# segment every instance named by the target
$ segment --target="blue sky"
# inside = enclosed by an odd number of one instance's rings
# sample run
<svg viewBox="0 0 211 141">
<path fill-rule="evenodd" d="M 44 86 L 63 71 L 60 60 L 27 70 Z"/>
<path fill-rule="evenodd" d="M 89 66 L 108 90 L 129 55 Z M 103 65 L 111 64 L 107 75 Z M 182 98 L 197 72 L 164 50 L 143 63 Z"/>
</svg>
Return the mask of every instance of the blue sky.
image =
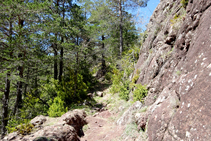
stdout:
<svg viewBox="0 0 211 141">
<path fill-rule="evenodd" d="M 140 7 L 137 11 L 136 22 L 137 22 L 136 27 L 138 28 L 142 28 L 144 31 L 146 28 L 146 26 L 149 21 L 150 18 L 155 9 L 160 2 L 160 0 L 149 0 L 148 5 L 147 3 L 147 7 L 141 8 Z"/>
<path fill-rule="evenodd" d="M 130 10 L 125 10 L 129 12 L 129 13 L 133 13 L 131 14 L 136 15 L 134 19 L 135 19 L 136 27 L 139 31 L 140 32 L 144 30 L 146 30 L 146 26 L 149 21 L 150 18 L 155 9 L 160 2 L 160 0 L 149 0 L 147 4 L 147 7 L 142 7 L 142 8 L 140 7 L 136 9 Z M 76 1 L 78 0 L 72 0 L 76 3 L 80 5 L 81 4 Z"/>
</svg>

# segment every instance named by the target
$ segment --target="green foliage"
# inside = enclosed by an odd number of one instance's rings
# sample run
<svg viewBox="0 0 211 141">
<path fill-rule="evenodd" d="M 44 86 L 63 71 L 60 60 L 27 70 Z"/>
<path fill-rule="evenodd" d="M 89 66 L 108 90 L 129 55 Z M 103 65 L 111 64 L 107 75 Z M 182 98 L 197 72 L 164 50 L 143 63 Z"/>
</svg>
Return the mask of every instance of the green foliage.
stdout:
<svg viewBox="0 0 211 141">
<path fill-rule="evenodd" d="M 127 101 L 129 100 L 129 94 L 130 92 L 129 87 L 130 81 L 126 81 L 122 83 L 123 84 L 119 86 L 120 88 L 119 94 L 120 98 L 121 98 Z"/>
<path fill-rule="evenodd" d="M 46 101 L 46 102 L 53 99 L 52 98 L 59 96 L 66 106 L 70 105 L 73 103 L 79 103 L 85 99 L 87 98 L 87 93 L 88 87 L 86 83 L 84 82 L 83 77 L 82 75 L 78 73 L 76 76 L 73 71 L 69 71 L 68 77 L 65 77 L 61 83 L 60 84 L 58 80 L 50 79 L 48 83 L 43 86 L 42 89 L 41 93 L 40 98 Z"/>
<path fill-rule="evenodd" d="M 181 0 L 180 2 L 185 9 L 187 5 L 189 1 L 189 0 Z"/>
<path fill-rule="evenodd" d="M 148 90 L 145 88 L 147 87 L 140 84 L 135 84 L 135 88 L 136 87 L 134 91 L 133 92 L 133 100 L 135 101 L 139 101 L 143 102 L 143 98 L 147 96 Z"/>
<path fill-rule="evenodd" d="M 21 117 L 24 118 L 32 118 L 38 115 L 47 115 L 47 111 L 49 107 L 48 108 L 47 101 L 48 100 L 50 99 L 45 99 L 42 97 L 43 99 L 38 98 L 38 95 L 37 97 L 30 93 L 27 93 L 25 98 L 23 100 L 23 106 L 21 110 L 20 108 L 21 113 Z"/>
<path fill-rule="evenodd" d="M 121 65 L 125 68 L 123 69 L 125 70 L 121 71 L 116 68 L 113 69 L 112 84 L 111 90 L 109 90 L 113 93 L 119 93 L 120 98 L 124 99 L 125 100 L 129 100 L 129 93 L 130 91 L 129 86 L 130 82 L 129 79 L 129 75 L 132 73 L 133 69 L 133 68 L 128 67 L 127 69 L 126 65 Z M 126 62 L 125 62 L 126 64 L 128 63 Z M 125 59 L 124 61 L 126 61 Z"/>
<path fill-rule="evenodd" d="M 122 66 L 121 67 L 121 70 L 120 70 L 115 67 L 113 67 L 112 84 L 112 86 L 110 90 L 113 93 L 119 93 L 120 98 L 126 100 L 126 101 L 129 100 L 129 94 L 130 92 L 133 88 L 134 83 L 138 80 L 140 72 L 140 70 L 137 70 L 134 77 L 133 76 L 132 83 L 131 83 L 129 78 L 132 73 L 134 70 L 134 65 L 138 59 L 139 53 L 139 49 L 137 46 L 130 47 L 132 48 L 128 50 L 123 53 L 124 55 L 124 56 L 120 61 L 119 59 L 118 65 Z"/>
<path fill-rule="evenodd" d="M 17 129 L 15 127 L 20 124 L 18 123 L 21 122 L 17 120 L 13 118 L 14 119 L 10 119 L 6 128 L 7 128 L 8 133 L 11 133 L 17 131 Z"/>
<path fill-rule="evenodd" d="M 89 1 L 87 5 L 80 4 L 79 6 L 70 0 L 62 2 L 58 0 L 58 5 L 54 3 L 56 1 L 29 1 L 7 0 L 0 3 L 1 16 L 0 23 L 0 27 L 4 27 L 0 32 L 1 43 L 0 60 L 0 84 L 5 84 L 5 78 L 8 76 L 9 96 L 5 101 L 9 101 L 8 106 L 0 110 L 9 111 L 4 115 L 6 120 L 10 116 L 8 127 L 10 131 L 17 131 L 16 126 L 20 125 L 20 130 L 21 134 L 26 134 L 30 132 L 30 126 L 21 125 L 19 123 L 25 123 L 22 119 L 31 119 L 40 114 L 54 116 L 58 116 L 65 112 L 71 105 L 80 103 L 87 98 L 87 92 L 92 88 L 95 82 L 90 72 L 91 68 L 98 63 L 96 60 L 100 60 L 103 52 L 107 65 L 108 59 L 112 64 L 118 56 L 119 48 L 119 21 L 117 17 L 118 13 L 116 13 L 112 7 L 112 3 L 105 1 Z M 134 23 L 130 20 L 134 17 L 127 12 L 123 12 L 123 24 L 124 52 L 123 58 L 118 63 L 122 70 L 116 69 L 116 63 L 109 73 L 106 74 L 106 79 L 113 79 L 113 91 L 119 93 L 123 99 L 128 100 L 128 95 L 130 90 L 129 86 L 129 75 L 134 71 L 133 67 L 139 56 L 139 46 L 133 46 L 137 41 L 138 36 Z M 16 113 L 13 112 L 15 100 L 19 101 Z M 0 92 L 0 99 L 5 99 L 4 92 Z M 0 89 L 5 90 L 5 85 L 0 85 Z M 17 98 L 17 93 L 20 94 L 21 99 Z M 103 42 L 105 44 L 104 48 L 100 46 Z M 10 117 L 11 114 L 17 115 L 14 117 Z M 99 39 L 103 35 L 105 39 Z M 81 9 L 84 5 L 85 9 Z"/>
<path fill-rule="evenodd" d="M 16 128 L 19 134 L 20 133 L 22 135 L 26 135 L 30 133 L 33 129 L 34 126 L 30 123 L 29 122 L 25 124 L 21 124 L 18 126 Z"/>
<path fill-rule="evenodd" d="M 23 101 L 23 107 L 21 110 L 21 117 L 24 118 L 32 118 L 36 116 L 41 114 L 43 115 L 47 115 L 47 114 L 53 117 L 62 115 L 65 111 L 68 111 L 63 107 L 67 107 L 74 103 L 80 103 L 85 99 L 87 98 L 87 93 L 88 87 L 84 81 L 83 82 L 83 78 L 81 74 L 78 74 L 77 77 L 73 73 L 69 73 L 69 77 L 66 77 L 60 84 L 58 80 L 54 80 L 53 78 L 49 79 L 46 84 L 41 87 L 40 91 L 41 92 L 36 95 L 35 96 L 35 92 L 29 93 L 26 94 L 26 96 Z"/>
<path fill-rule="evenodd" d="M 137 74 L 133 77 L 132 82 L 132 83 L 136 83 L 139 77 L 139 75 Z"/>
<path fill-rule="evenodd" d="M 179 16 L 178 14 L 175 14 L 173 19 L 176 20 L 180 17 Z"/>
<path fill-rule="evenodd" d="M 123 76 L 123 72 L 119 71 L 117 68 L 114 68 L 113 71 L 112 82 L 112 86 L 110 91 L 113 93 L 118 93 L 120 90 L 121 79 Z"/>
<path fill-rule="evenodd" d="M 64 80 L 61 85 L 57 85 L 57 89 L 56 91 L 58 96 L 64 101 L 66 105 L 69 105 L 73 103 L 79 103 L 83 101 L 83 100 L 87 98 L 87 93 L 88 87 L 84 81 L 83 80 L 83 76 L 80 74 L 78 73 L 76 76 L 71 70 L 69 73 L 69 77 Z"/>
<path fill-rule="evenodd" d="M 142 33 L 140 33 L 140 44 L 142 45 L 145 41 L 148 36 L 148 32 L 146 31 Z"/>
<path fill-rule="evenodd" d="M 6 127 L 8 131 L 8 133 L 11 133 L 17 131 L 19 134 L 24 135 L 28 134 L 32 131 L 34 127 L 29 121 L 30 120 L 24 119 L 18 120 L 14 118 L 10 119 L 12 120 L 9 120 L 7 127 Z"/>
<path fill-rule="evenodd" d="M 182 14 L 178 14 L 176 13 L 173 18 L 174 19 L 170 19 L 171 25 L 171 26 L 175 26 L 173 27 L 178 26 L 180 26 L 176 24 L 180 24 L 180 23 L 183 19 L 183 17 L 184 19 L 186 15 L 186 11 L 183 7 L 182 9 Z"/>
<path fill-rule="evenodd" d="M 69 109 L 65 108 L 64 103 L 61 98 L 57 96 L 57 97 L 54 98 L 53 102 L 51 101 L 49 101 L 50 107 L 48 111 L 49 112 L 47 112 L 50 117 L 58 117 L 62 115 L 68 111 L 68 110 Z"/>
<path fill-rule="evenodd" d="M 132 80 L 132 84 L 135 84 L 137 81 L 139 77 L 140 71 L 141 70 L 137 69 L 135 74 Z"/>
<path fill-rule="evenodd" d="M 181 71 L 177 70 L 176 74 L 179 76 L 181 75 Z"/>
<path fill-rule="evenodd" d="M 112 78 L 112 72 L 108 71 L 105 75 L 105 79 L 110 81 Z"/>
</svg>

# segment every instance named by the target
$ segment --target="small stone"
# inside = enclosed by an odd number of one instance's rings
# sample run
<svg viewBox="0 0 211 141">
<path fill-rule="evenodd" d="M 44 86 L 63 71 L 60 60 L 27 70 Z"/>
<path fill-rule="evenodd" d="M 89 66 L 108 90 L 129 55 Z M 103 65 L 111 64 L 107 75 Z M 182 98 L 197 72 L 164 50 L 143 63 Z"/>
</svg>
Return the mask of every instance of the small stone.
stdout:
<svg viewBox="0 0 211 141">
<path fill-rule="evenodd" d="M 95 117 L 100 114 L 98 113 L 96 113 L 92 116 Z"/>
</svg>

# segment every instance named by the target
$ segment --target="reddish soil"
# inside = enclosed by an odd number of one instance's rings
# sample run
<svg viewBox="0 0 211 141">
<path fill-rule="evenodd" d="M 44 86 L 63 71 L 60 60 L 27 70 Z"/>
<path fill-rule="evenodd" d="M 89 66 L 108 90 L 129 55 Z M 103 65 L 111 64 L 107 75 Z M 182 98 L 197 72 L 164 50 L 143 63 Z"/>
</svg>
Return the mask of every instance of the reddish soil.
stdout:
<svg viewBox="0 0 211 141">
<path fill-rule="evenodd" d="M 87 118 L 88 124 L 88 128 L 85 132 L 85 137 L 84 135 L 81 139 L 81 141 L 116 141 L 121 139 L 121 136 L 124 130 L 124 126 L 117 126 L 113 119 L 118 115 L 110 113 L 108 110 L 97 113 L 93 116 L 88 116 Z"/>
</svg>

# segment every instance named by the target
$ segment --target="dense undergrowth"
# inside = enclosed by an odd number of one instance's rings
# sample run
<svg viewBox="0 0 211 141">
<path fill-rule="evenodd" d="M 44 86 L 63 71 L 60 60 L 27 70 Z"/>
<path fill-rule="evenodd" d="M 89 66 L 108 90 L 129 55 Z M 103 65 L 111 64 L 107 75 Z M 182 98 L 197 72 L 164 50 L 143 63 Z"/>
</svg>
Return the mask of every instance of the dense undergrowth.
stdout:
<svg viewBox="0 0 211 141">
<path fill-rule="evenodd" d="M 136 84 L 137 81 L 139 77 L 140 71 L 141 70 L 136 70 L 136 71 L 133 75 L 135 65 L 139 55 L 139 48 L 137 47 L 133 47 L 125 53 L 124 57 L 120 60 L 112 70 L 112 75 L 111 79 L 112 79 L 111 93 L 116 94 L 114 93 L 118 93 L 120 97 L 121 98 L 127 101 L 130 99 L 130 94 L 131 94 L 133 101 L 142 101 L 143 103 L 143 98 L 147 96 L 147 92 L 146 86 L 144 86 L 140 84 Z"/>
<path fill-rule="evenodd" d="M 27 93 L 23 101 L 23 106 L 18 112 L 15 116 L 11 116 L 7 126 L 8 133 L 16 131 L 20 132 L 20 134 L 24 133 L 23 134 L 31 132 L 31 125 L 29 122 L 32 118 L 38 115 L 43 115 L 53 117 L 58 117 L 62 115 L 68 111 L 69 110 L 78 108 L 79 105 L 82 105 L 83 101 L 89 99 L 93 104 L 96 103 L 94 99 L 90 99 L 87 94 L 87 93 L 93 89 L 94 85 L 96 85 L 96 80 L 91 75 L 91 73 L 89 74 L 78 73 L 77 76 L 70 70 L 68 75 L 69 77 L 64 78 L 62 82 L 57 81 L 59 80 L 54 80 L 53 78 L 46 80 L 48 81 L 43 81 L 43 84 L 38 91 L 32 91 L 31 93 Z M 90 79 L 90 81 L 85 81 L 84 77 L 85 75 L 89 75 Z M 92 106 L 90 105 L 85 108 Z"/>
</svg>

